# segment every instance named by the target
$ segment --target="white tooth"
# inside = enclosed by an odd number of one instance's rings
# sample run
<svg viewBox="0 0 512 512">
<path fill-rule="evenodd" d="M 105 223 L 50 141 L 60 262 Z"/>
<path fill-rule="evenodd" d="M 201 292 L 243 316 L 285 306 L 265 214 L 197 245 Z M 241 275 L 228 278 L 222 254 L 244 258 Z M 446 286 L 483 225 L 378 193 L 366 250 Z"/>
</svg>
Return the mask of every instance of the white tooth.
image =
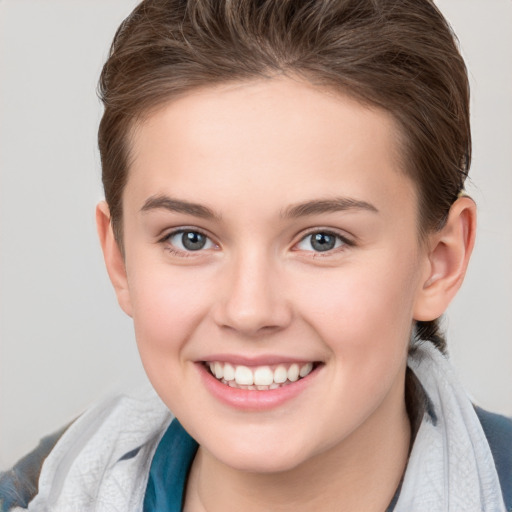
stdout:
<svg viewBox="0 0 512 512">
<path fill-rule="evenodd" d="M 273 383 L 274 379 L 274 374 L 272 370 L 267 366 L 262 366 L 264 367 L 259 367 L 255 370 L 254 375 L 254 384 L 259 385 L 267 386 Z"/>
<path fill-rule="evenodd" d="M 246 387 L 248 388 L 246 389 L 251 390 L 257 390 L 257 387 L 253 385 L 250 385 Z"/>
<path fill-rule="evenodd" d="M 272 383 L 269 387 L 270 390 L 278 389 L 280 387 L 279 384 L 275 383 Z"/>
<path fill-rule="evenodd" d="M 237 384 L 242 385 L 253 385 L 254 381 L 252 371 L 248 367 L 242 366 L 237 366 L 235 370 L 235 380 Z"/>
<path fill-rule="evenodd" d="M 217 362 L 215 362 L 214 368 L 214 372 L 217 379 L 221 379 L 223 376 L 223 366 L 221 363 Z"/>
<path fill-rule="evenodd" d="M 226 363 L 223 370 L 224 374 L 224 379 L 227 381 L 231 381 L 235 379 L 235 371 L 234 367 L 230 364 Z"/>
<path fill-rule="evenodd" d="M 287 375 L 288 379 L 292 382 L 294 382 L 298 380 L 299 376 L 299 368 L 298 364 L 293 363 L 288 370 Z"/>
<path fill-rule="evenodd" d="M 306 376 L 312 371 L 313 365 L 312 363 L 307 363 L 300 368 L 300 372 L 299 373 L 300 377 L 304 377 Z"/>
<path fill-rule="evenodd" d="M 274 370 L 274 382 L 279 384 L 280 383 L 284 383 L 287 379 L 287 371 L 285 367 L 281 365 Z"/>
<path fill-rule="evenodd" d="M 215 364 L 213 362 L 209 362 L 208 365 L 212 374 L 215 374 Z"/>
<path fill-rule="evenodd" d="M 268 390 L 269 388 L 269 386 L 267 385 L 258 385 L 256 386 L 257 390 L 261 391 Z"/>
<path fill-rule="evenodd" d="M 228 384 L 230 387 L 236 387 L 237 385 L 235 381 L 233 380 L 231 381 L 229 381 Z"/>
</svg>

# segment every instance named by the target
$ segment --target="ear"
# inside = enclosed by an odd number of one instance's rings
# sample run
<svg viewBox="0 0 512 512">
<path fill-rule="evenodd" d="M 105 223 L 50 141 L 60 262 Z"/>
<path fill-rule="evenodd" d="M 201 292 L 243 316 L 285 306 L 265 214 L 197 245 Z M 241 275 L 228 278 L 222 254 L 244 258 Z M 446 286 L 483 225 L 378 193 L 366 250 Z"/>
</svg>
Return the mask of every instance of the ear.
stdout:
<svg viewBox="0 0 512 512">
<path fill-rule="evenodd" d="M 123 255 L 116 240 L 112 229 L 109 209 L 106 201 L 101 201 L 96 208 L 96 219 L 97 229 L 103 253 L 107 271 L 116 293 L 119 304 L 125 313 L 132 317 L 132 310 L 127 276 L 125 263 Z"/>
<path fill-rule="evenodd" d="M 440 317 L 445 311 L 462 284 L 474 245 L 476 230 L 476 206 L 473 200 L 465 195 L 456 200 L 450 210 L 446 223 L 442 229 L 429 235 L 426 271 L 416 301 L 414 311 L 414 319 L 420 321 L 430 321 Z"/>
</svg>

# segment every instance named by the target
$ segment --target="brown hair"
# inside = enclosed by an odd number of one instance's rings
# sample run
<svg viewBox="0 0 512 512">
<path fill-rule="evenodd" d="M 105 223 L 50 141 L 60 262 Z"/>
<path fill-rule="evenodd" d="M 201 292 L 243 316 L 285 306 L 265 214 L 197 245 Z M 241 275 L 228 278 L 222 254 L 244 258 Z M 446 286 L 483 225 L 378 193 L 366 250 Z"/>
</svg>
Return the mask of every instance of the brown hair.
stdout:
<svg viewBox="0 0 512 512">
<path fill-rule="evenodd" d="M 416 183 L 419 200 L 419 230 L 422 235 L 443 225 L 451 205 L 463 187 L 470 163 L 471 143 L 469 120 L 469 88 L 466 69 L 450 27 L 431 0 L 144 0 L 119 27 L 101 75 L 99 90 L 105 109 L 99 129 L 99 143 L 103 172 L 103 183 L 116 239 L 122 248 L 122 195 L 129 166 L 129 134 L 134 123 L 162 103 L 193 88 L 237 80 L 245 80 L 278 74 L 292 74 L 319 85 L 336 89 L 363 102 L 383 108 L 392 114 L 400 127 L 404 171 Z M 445 349 L 445 341 L 439 330 L 438 321 L 417 323 L 416 330 L 418 338 L 431 340 L 441 351 Z"/>
</svg>

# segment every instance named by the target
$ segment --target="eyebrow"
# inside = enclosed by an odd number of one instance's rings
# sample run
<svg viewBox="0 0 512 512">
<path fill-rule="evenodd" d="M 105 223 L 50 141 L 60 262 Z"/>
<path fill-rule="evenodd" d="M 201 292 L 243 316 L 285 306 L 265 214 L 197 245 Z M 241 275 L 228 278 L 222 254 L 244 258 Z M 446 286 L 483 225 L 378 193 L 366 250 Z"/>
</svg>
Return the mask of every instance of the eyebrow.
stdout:
<svg viewBox="0 0 512 512">
<path fill-rule="evenodd" d="M 222 217 L 209 208 L 203 205 L 183 200 L 176 199 L 163 195 L 159 195 L 157 196 L 153 196 L 147 199 L 141 209 L 141 212 L 146 212 L 158 209 L 162 209 L 177 213 L 182 213 L 205 219 L 215 219 L 219 220 Z"/>
<path fill-rule="evenodd" d="M 378 213 L 378 209 L 370 203 L 352 198 L 340 197 L 339 198 L 314 200 L 289 206 L 281 214 L 281 218 L 294 218 L 325 213 L 331 213 L 350 210 L 360 210 Z M 183 200 L 179 200 L 165 195 L 157 195 L 147 199 L 141 209 L 142 213 L 157 209 L 162 209 L 178 213 L 182 213 L 210 220 L 218 220 L 222 217 L 209 208 L 203 205 Z"/>
<path fill-rule="evenodd" d="M 281 215 L 284 218 L 293 218 L 326 213 L 331 213 L 350 210 L 359 210 L 368 211 L 374 213 L 379 213 L 378 209 L 375 206 L 368 202 L 346 197 L 339 197 L 332 199 L 324 199 L 309 201 L 290 206 L 283 211 Z"/>
</svg>

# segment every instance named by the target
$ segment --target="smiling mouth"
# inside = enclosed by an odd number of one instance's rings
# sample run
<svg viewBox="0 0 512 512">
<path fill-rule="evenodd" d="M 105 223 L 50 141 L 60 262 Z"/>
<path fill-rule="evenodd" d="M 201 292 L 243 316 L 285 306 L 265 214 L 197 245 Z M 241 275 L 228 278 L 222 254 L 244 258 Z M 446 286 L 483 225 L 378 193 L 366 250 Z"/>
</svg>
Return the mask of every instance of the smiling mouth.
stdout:
<svg viewBox="0 0 512 512">
<path fill-rule="evenodd" d="M 222 383 L 233 388 L 249 390 L 265 391 L 274 390 L 294 383 L 308 376 L 311 372 L 315 370 L 319 363 L 314 362 L 300 363 L 284 363 L 276 365 L 267 365 L 252 367 L 241 365 L 234 365 L 220 361 L 204 362 L 204 364 L 209 373 Z"/>
</svg>

